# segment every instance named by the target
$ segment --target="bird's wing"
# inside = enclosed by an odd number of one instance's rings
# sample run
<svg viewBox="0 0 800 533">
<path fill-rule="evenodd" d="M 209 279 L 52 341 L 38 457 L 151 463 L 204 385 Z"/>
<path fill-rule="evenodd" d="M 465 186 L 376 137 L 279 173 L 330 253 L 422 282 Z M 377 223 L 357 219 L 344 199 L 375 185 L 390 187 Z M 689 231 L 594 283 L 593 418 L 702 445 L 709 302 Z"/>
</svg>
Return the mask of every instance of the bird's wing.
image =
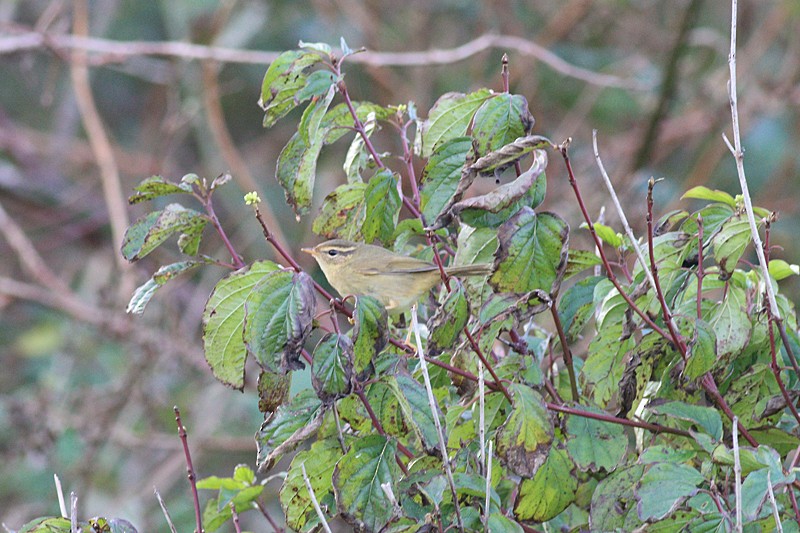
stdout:
<svg viewBox="0 0 800 533">
<path fill-rule="evenodd" d="M 388 259 L 381 268 L 369 267 L 371 268 L 360 268 L 356 266 L 355 270 L 360 273 L 366 275 L 409 273 L 428 272 L 436 270 L 436 266 L 423 260 L 410 257 L 399 256 L 395 256 Z"/>
</svg>

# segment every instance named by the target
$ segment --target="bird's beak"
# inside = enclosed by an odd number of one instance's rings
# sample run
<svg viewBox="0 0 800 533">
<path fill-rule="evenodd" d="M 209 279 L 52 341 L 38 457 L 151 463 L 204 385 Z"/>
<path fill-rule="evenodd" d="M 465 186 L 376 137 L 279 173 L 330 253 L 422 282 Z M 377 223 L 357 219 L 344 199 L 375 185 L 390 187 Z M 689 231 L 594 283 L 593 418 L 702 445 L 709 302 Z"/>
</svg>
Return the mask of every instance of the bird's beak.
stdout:
<svg viewBox="0 0 800 533">
<path fill-rule="evenodd" d="M 309 254 L 313 256 L 316 253 L 314 248 L 301 248 L 301 251 Z"/>
</svg>

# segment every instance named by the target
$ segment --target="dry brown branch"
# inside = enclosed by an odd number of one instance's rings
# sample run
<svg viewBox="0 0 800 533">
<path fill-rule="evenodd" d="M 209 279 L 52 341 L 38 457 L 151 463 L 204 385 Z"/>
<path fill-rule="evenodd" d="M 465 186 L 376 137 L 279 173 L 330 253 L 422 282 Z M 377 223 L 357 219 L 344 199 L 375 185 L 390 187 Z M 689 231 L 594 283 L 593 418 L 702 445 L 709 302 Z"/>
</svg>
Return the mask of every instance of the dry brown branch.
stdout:
<svg viewBox="0 0 800 533">
<path fill-rule="evenodd" d="M 72 50 L 106 55 L 105 61 L 121 60 L 128 57 L 141 56 L 175 57 L 192 60 L 208 60 L 227 63 L 258 64 L 267 65 L 278 56 L 278 52 L 234 49 L 199 45 L 181 42 L 137 41 L 118 41 L 74 35 L 44 34 L 26 31 L 0 39 L 0 54 L 47 48 L 55 50 Z M 599 73 L 571 64 L 537 43 L 520 37 L 494 34 L 484 34 L 458 47 L 447 49 L 433 49 L 417 52 L 375 52 L 369 51 L 351 56 L 348 61 L 376 67 L 398 67 L 448 65 L 465 60 L 484 51 L 496 48 L 513 51 L 537 59 L 559 73 L 595 85 L 641 91 L 647 91 L 653 87 L 649 84 L 609 74 Z"/>
<path fill-rule="evenodd" d="M 86 50 L 74 49 L 71 57 L 70 68 L 71 77 L 76 99 L 84 127 L 98 165 L 114 243 L 120 245 L 129 222 L 126 200 L 122 190 L 119 172 L 113 153 L 112 147 L 95 104 L 89 80 L 88 57 Z M 73 0 L 73 30 L 75 35 L 84 36 L 88 35 L 88 8 L 86 0 Z M 130 266 L 120 254 L 114 254 L 120 272 L 119 297 L 127 296 L 133 291 L 134 285 Z"/>
</svg>

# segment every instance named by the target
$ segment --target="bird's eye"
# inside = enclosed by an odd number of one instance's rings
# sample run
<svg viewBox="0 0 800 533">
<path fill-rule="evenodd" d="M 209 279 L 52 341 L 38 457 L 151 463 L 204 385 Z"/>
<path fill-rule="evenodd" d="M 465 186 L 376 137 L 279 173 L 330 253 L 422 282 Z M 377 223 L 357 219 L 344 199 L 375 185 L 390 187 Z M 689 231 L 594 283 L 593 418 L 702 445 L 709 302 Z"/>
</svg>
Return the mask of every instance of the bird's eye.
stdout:
<svg viewBox="0 0 800 533">
<path fill-rule="evenodd" d="M 334 249 L 330 249 L 332 250 L 328 250 L 328 252 L 327 252 L 330 257 L 334 257 L 334 256 L 338 255 L 338 251 Z"/>
</svg>

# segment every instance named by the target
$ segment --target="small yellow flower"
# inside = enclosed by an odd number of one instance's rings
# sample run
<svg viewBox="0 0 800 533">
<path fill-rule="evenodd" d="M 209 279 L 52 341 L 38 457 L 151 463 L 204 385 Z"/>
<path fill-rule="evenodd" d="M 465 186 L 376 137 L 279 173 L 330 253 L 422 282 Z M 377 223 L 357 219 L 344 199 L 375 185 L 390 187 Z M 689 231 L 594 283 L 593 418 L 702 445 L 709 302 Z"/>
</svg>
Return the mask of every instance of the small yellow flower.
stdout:
<svg viewBox="0 0 800 533">
<path fill-rule="evenodd" d="M 260 196 L 259 198 L 258 193 L 253 191 L 254 192 L 249 192 L 244 195 L 244 200 L 245 204 L 249 206 L 252 205 L 260 203 L 261 201 Z"/>
</svg>

